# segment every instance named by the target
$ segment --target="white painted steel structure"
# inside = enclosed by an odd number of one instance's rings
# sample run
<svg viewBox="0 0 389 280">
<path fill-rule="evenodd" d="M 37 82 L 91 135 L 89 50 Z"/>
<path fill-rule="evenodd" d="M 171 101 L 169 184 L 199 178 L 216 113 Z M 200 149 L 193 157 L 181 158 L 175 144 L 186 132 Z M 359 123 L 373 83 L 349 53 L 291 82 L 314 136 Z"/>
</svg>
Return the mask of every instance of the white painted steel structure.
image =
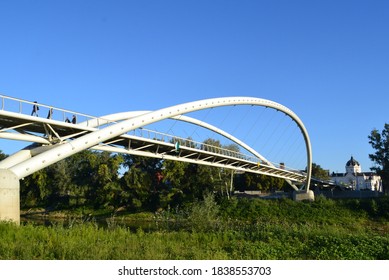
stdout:
<svg viewBox="0 0 389 280">
<path fill-rule="evenodd" d="M 29 141 L 39 143 L 42 147 L 23 150 L 0 163 L 0 168 L 11 170 L 19 179 L 27 176 L 45 167 L 80 151 L 91 148 L 116 152 L 178 160 L 221 167 L 273 176 L 299 182 L 305 181 L 307 192 L 309 187 L 312 160 L 310 140 L 306 128 L 298 116 L 285 106 L 269 100 L 250 97 L 230 97 L 207 99 L 178 105 L 154 111 L 145 111 L 120 113 L 98 118 L 70 111 L 54 108 L 54 112 L 60 112 L 64 116 L 61 121 L 26 115 L 22 108 L 31 107 L 34 103 L 10 97 L 0 96 L 2 103 L 2 109 L 0 113 L 0 122 L 3 127 L 0 131 L 0 137 L 4 138 Z M 275 166 L 256 151 L 238 139 L 220 129 L 201 121 L 184 116 L 184 114 L 204 109 L 235 105 L 248 105 L 269 107 L 285 113 L 297 123 L 304 137 L 307 154 L 307 173 L 303 174 L 298 171 L 286 170 L 280 167 Z M 173 144 L 164 142 L 154 139 L 147 139 L 126 134 L 143 126 L 163 120 L 169 118 L 174 118 L 210 129 L 230 139 L 251 153 L 254 157 L 250 158 L 244 155 L 220 150 L 215 153 L 210 147 L 206 148 L 202 143 L 202 150 L 190 147 L 180 146 L 185 153 L 178 155 L 167 152 L 166 148 L 173 150 Z M 70 115 L 82 116 L 85 120 L 77 124 L 64 123 L 65 116 Z M 8 101 L 13 101 L 19 104 L 17 112 L 8 111 L 6 106 Z M 20 121 L 8 128 L 5 124 L 7 119 L 16 119 Z M 131 142 L 144 141 L 143 146 L 131 147 Z M 171 135 L 171 140 L 188 141 Z M 35 135 L 30 132 L 45 133 L 45 137 Z M 155 146 L 158 150 L 148 150 L 146 146 Z M 53 108 L 39 103 L 39 107 Z M 10 130 L 21 131 L 21 133 L 10 132 Z M 161 137 L 170 137 L 166 135 Z"/>
<path fill-rule="evenodd" d="M 228 97 L 208 99 L 181 104 L 154 111 L 147 111 L 120 113 L 97 118 L 87 115 L 0 95 L 1 100 L 0 121 L 0 138 L 28 141 L 34 143 L 0 162 L 0 220 L 11 220 L 19 224 L 20 220 L 19 198 L 20 194 L 20 179 L 85 149 L 94 149 L 187 162 L 267 175 L 286 179 L 296 191 L 294 194 L 296 199 L 313 199 L 313 193 L 309 190 L 312 163 L 311 144 L 306 128 L 298 116 L 285 106 L 269 100 L 250 97 Z M 211 108 L 241 105 L 263 106 L 274 109 L 286 114 L 298 125 L 304 137 L 307 157 L 307 173 L 288 169 L 283 166 L 276 166 L 252 148 L 232 135 L 218 128 L 199 120 L 184 115 L 188 113 Z M 200 126 L 217 133 L 229 139 L 253 155 L 248 156 L 241 153 L 220 148 L 165 134 L 143 130 L 142 127 L 166 119 L 174 119 Z M 61 113 L 60 120 L 54 119 L 51 113 L 45 119 L 26 112 L 35 105 L 44 108 L 53 113 Z M 65 122 L 69 114 L 82 121 L 77 123 L 71 123 Z M 300 192 L 293 182 L 305 183 L 305 190 Z M 134 134 L 138 131 L 142 132 L 141 136 Z M 147 132 L 149 138 L 142 134 Z"/>
</svg>

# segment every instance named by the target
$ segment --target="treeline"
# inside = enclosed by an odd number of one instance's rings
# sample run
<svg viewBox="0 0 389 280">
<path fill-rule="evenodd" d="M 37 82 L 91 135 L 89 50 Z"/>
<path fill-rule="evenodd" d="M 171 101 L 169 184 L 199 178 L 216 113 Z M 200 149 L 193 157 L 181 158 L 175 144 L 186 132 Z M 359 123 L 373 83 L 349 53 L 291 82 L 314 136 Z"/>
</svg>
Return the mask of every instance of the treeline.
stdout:
<svg viewBox="0 0 389 280">
<path fill-rule="evenodd" d="M 244 173 L 246 174 L 235 174 L 232 178 L 230 170 L 188 163 L 128 155 L 115 154 L 87 150 L 79 153 L 37 172 L 21 180 L 21 208 L 36 207 L 50 207 L 54 209 L 60 209 L 83 206 L 115 210 L 122 209 L 129 211 L 152 211 L 169 206 L 174 207 L 198 200 L 201 200 L 206 192 L 213 192 L 223 196 L 229 196 L 232 189 L 252 189 L 265 191 L 281 189 L 285 187 L 285 180 L 266 176 Z M 207 139 L 215 145 L 221 146 L 218 141 Z"/>
</svg>

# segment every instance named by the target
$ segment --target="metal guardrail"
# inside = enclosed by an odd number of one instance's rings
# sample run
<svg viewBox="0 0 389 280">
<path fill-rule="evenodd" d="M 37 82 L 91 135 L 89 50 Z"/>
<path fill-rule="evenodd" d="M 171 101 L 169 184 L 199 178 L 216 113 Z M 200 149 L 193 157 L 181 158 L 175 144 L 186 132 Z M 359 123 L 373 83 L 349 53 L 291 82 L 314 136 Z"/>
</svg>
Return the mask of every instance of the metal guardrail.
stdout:
<svg viewBox="0 0 389 280">
<path fill-rule="evenodd" d="M 77 112 L 69 110 L 62 109 L 57 107 L 51 106 L 33 101 L 29 101 L 8 96 L 4 95 L 0 95 L 1 103 L 1 110 L 4 110 L 21 114 L 33 116 L 34 115 L 38 117 L 51 119 L 65 122 L 67 119 L 71 122 L 74 116 L 76 123 L 85 122 L 88 127 L 91 120 L 97 120 L 97 123 L 114 123 L 108 120 L 90 115 Z M 40 108 L 37 110 L 33 108 Z"/>
<path fill-rule="evenodd" d="M 174 144 L 179 143 L 180 147 L 185 147 L 192 148 L 203 151 L 223 155 L 229 157 L 261 164 L 267 165 L 266 163 L 254 156 L 251 156 L 240 152 L 234 151 L 220 147 L 211 145 L 186 138 L 183 138 L 163 133 L 157 131 L 141 128 L 129 132 L 128 134 L 131 135 L 149 139 L 154 140 L 161 141 L 161 142 Z M 286 166 L 282 164 L 272 162 L 273 166 L 277 168 L 297 173 L 303 174 L 304 172 Z"/>
<path fill-rule="evenodd" d="M 170 143 L 174 144 L 177 143 L 181 146 L 187 147 L 223 155 L 236 158 L 254 161 L 258 160 L 258 158 L 249 156 L 240 152 L 234 151 L 220 147 L 211 145 L 186 138 L 183 138 L 167 134 L 151 130 L 145 129 L 138 129 L 130 132 L 129 134 L 132 135 L 150 139 L 161 141 L 166 143 Z"/>
</svg>

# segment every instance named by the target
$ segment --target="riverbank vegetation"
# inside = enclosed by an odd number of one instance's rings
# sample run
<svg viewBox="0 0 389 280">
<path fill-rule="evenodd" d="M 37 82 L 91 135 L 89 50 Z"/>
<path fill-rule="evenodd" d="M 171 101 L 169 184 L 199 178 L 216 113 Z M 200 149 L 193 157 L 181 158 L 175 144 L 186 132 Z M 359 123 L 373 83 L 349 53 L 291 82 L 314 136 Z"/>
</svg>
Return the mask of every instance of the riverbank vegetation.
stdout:
<svg viewBox="0 0 389 280">
<path fill-rule="evenodd" d="M 281 179 L 245 173 L 234 177 L 228 170 L 186 163 L 89 151 L 83 151 L 33 174 L 21 180 L 21 204 L 25 221 L 19 226 L 9 223 L 0 222 L 0 259 L 86 259 L 99 260 L 122 259 L 280 259 L 326 260 L 330 259 L 371 260 L 389 259 L 389 196 L 367 199 L 354 199 L 334 200 L 318 196 L 314 202 L 294 202 L 288 199 L 271 200 L 238 198 L 233 195 L 233 190 L 246 189 L 264 191 L 291 190 L 289 186 Z M 38 212 L 38 218 L 45 218 L 46 224 L 31 222 Z M 208 138 L 205 143 L 221 146 L 219 142 Z"/>
<path fill-rule="evenodd" d="M 215 168 L 188 163 L 127 155 L 111 154 L 107 152 L 98 152 L 86 150 L 74 155 L 35 173 L 21 180 L 21 207 L 25 209 L 41 207 L 50 210 L 59 210 L 79 208 L 89 208 L 111 210 L 123 209 L 133 212 L 154 211 L 168 207 L 181 206 L 202 198 L 205 192 L 215 192 L 228 197 L 233 189 L 238 190 L 244 188 L 264 191 L 286 189 L 291 190 L 290 186 L 282 179 L 262 175 L 244 174 L 232 176 L 230 170 Z M 204 143 L 219 147 L 223 147 L 217 140 L 207 139 Z M 234 146 L 228 149 L 239 149 Z"/>
<path fill-rule="evenodd" d="M 143 217 L 146 222 L 135 227 L 130 224 L 131 215 L 112 215 L 106 219 L 106 223 L 103 227 L 93 216 L 73 215 L 47 226 L 27 222 L 18 227 L 8 223 L 0 223 L 0 259 L 97 259 L 101 260 L 116 259 L 297 259 L 364 259 L 389 259 L 389 197 L 370 199 L 332 200 L 320 197 L 314 202 L 294 202 L 288 199 L 275 200 L 245 199 L 216 197 L 208 192 L 204 198 L 184 207 L 168 208 L 153 213 L 135 214 L 137 220 Z"/>
</svg>

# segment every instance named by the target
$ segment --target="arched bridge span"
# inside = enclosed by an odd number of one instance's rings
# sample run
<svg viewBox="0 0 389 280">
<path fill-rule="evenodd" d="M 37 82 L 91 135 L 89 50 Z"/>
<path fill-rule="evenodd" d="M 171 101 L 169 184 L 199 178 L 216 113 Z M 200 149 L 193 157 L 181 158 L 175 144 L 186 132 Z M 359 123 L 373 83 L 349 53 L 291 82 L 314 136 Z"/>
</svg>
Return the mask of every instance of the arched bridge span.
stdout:
<svg viewBox="0 0 389 280">
<path fill-rule="evenodd" d="M 119 122 L 109 123 L 107 126 L 100 129 L 89 129 L 82 133 L 73 135 L 73 138 L 59 144 L 50 146 L 49 149 L 44 149 L 34 156 L 30 158 L 25 158 L 21 161 L 11 165 L 6 169 L 0 165 L 2 176 L 0 176 L 0 188 L 8 188 L 13 189 L 11 200 L 15 197 L 15 193 L 18 193 L 17 201 L 10 202 L 7 197 L 0 197 L 0 219 L 8 219 L 17 220 L 20 212 L 14 208 L 19 208 L 19 179 L 29 175 L 37 171 L 83 150 L 95 147 L 103 149 L 108 145 L 101 145 L 112 139 L 123 137 L 124 134 L 135 129 L 166 119 L 179 117 L 185 121 L 196 123 L 196 120 L 182 116 L 188 113 L 206 109 L 227 106 L 246 105 L 261 106 L 271 108 L 284 113 L 290 117 L 297 124 L 300 129 L 305 141 L 307 160 L 306 187 L 304 192 L 308 194 L 311 175 L 311 168 L 312 162 L 311 145 L 308 133 L 303 123 L 297 115 L 288 108 L 278 103 L 264 99 L 249 97 L 222 97 L 190 102 L 173 106 L 154 111 L 137 114 L 116 116 L 116 120 L 121 119 Z M 205 124 L 208 128 L 223 134 L 246 149 L 253 150 L 248 146 L 231 135 L 227 135 L 223 131 L 209 125 Z M 228 156 L 218 158 L 214 155 L 210 154 L 207 158 L 215 158 L 209 165 L 222 166 L 221 162 L 228 160 Z M 252 153 L 264 162 L 268 161 L 254 150 Z M 188 154 L 183 157 L 190 161 L 191 151 L 187 150 Z M 275 171 L 271 176 L 281 176 Z M 233 163 L 229 167 L 234 168 Z M 78 126 L 83 126 L 81 122 Z M 6 210 L 3 208 L 7 205 Z M 205 162 L 204 158 L 201 159 Z"/>
</svg>

